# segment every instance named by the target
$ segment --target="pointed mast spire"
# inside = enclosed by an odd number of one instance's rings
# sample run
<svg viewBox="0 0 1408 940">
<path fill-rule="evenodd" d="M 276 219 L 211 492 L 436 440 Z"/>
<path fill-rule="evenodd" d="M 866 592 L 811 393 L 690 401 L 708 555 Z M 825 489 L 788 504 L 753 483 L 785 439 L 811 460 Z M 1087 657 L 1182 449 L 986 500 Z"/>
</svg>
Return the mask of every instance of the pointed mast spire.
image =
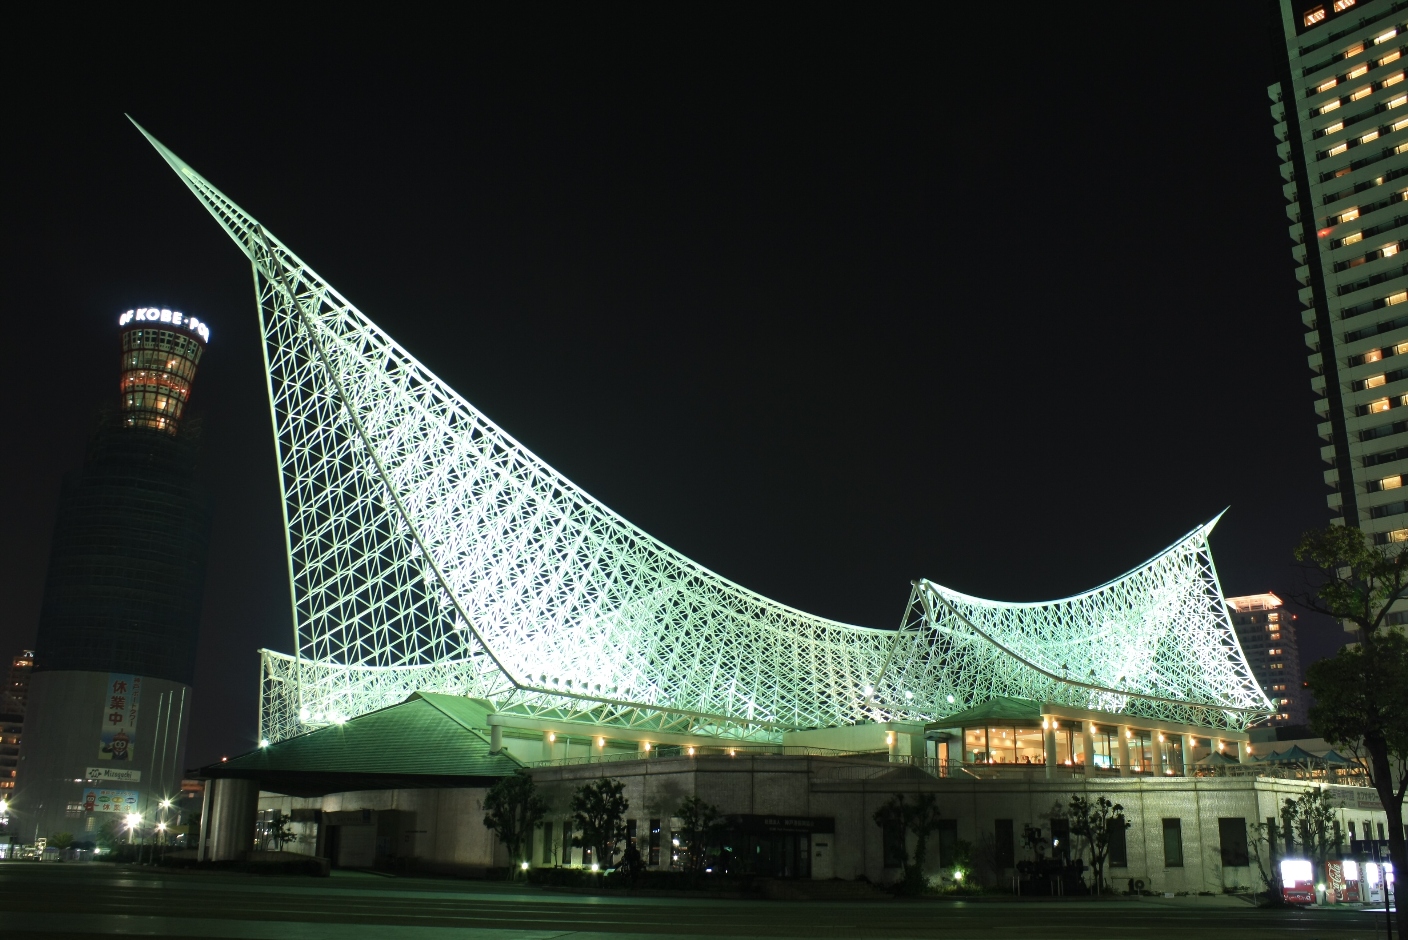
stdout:
<svg viewBox="0 0 1408 940">
<path fill-rule="evenodd" d="M 257 264 L 254 248 L 261 225 L 137 122 L 130 114 L 125 114 L 128 119 L 171 167 L 249 259 Z M 278 242 L 265 229 L 264 233 L 271 241 Z"/>
</svg>

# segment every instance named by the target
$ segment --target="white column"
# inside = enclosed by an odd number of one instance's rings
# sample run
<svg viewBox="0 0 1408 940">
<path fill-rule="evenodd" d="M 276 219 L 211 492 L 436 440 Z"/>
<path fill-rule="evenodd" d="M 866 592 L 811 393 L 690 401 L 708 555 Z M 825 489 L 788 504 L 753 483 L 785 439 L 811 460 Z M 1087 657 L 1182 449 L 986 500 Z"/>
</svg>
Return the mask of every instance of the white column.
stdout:
<svg viewBox="0 0 1408 940">
<path fill-rule="evenodd" d="M 542 760 L 548 761 L 555 759 L 555 745 L 556 737 L 555 732 L 549 731 L 543 732 L 542 747 Z"/>
<path fill-rule="evenodd" d="M 211 861 L 243 860 L 253 846 L 259 787 L 259 781 L 227 778 L 222 780 L 212 804 L 212 815 L 215 819 L 209 857 Z"/>
<path fill-rule="evenodd" d="M 197 862 L 205 862 L 208 858 L 208 844 L 210 833 L 212 799 L 213 791 L 216 782 L 215 779 L 207 779 L 204 786 L 202 808 L 199 829 L 199 840 L 197 846 Z"/>
<path fill-rule="evenodd" d="M 1057 761 L 1057 748 L 1056 733 L 1054 725 L 1055 720 L 1047 716 L 1043 721 L 1045 760 L 1045 779 L 1052 779 Z"/>
<path fill-rule="evenodd" d="M 1247 750 L 1249 742 L 1241 740 L 1236 741 L 1236 750 L 1237 758 L 1239 763 L 1249 763 Z"/>
<path fill-rule="evenodd" d="M 1194 775 L 1193 766 L 1193 746 L 1194 736 L 1187 734 L 1183 734 L 1181 742 L 1183 767 L 1182 771 L 1183 775 L 1190 777 Z"/>
<path fill-rule="evenodd" d="M 1119 773 L 1121 777 L 1131 776 L 1130 759 L 1130 738 L 1132 730 L 1128 725 L 1122 725 L 1117 729 Z"/>
<path fill-rule="evenodd" d="M 1088 779 L 1093 772 L 1095 766 L 1094 759 L 1094 753 L 1092 723 L 1084 720 L 1081 724 L 1082 756 Z"/>
<path fill-rule="evenodd" d="M 497 724 L 491 724 L 490 728 L 491 736 L 491 753 L 497 754 L 502 751 L 503 747 L 502 738 L 502 727 Z"/>
<path fill-rule="evenodd" d="M 886 730 L 886 740 L 889 760 L 893 762 L 898 753 L 898 735 L 896 731 L 892 730 Z"/>
</svg>

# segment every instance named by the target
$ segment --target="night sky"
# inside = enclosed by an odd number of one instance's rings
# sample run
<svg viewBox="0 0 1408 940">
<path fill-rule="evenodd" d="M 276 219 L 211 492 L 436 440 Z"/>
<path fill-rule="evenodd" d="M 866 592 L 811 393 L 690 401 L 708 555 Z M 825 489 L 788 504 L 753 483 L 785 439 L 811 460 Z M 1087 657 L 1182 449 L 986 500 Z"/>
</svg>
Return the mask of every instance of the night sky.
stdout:
<svg viewBox="0 0 1408 940">
<path fill-rule="evenodd" d="M 517 439 L 628 520 L 725 576 L 788 605 L 860 625 L 897 626 L 915 577 L 991 598 L 1035 600 L 1087 589 L 1134 566 L 1228 506 L 1212 543 L 1227 593 L 1300 590 L 1290 552 L 1300 531 L 1329 521 L 1266 85 L 1274 76 L 1262 3 L 1217 4 L 1201 22 L 1158 4 L 1080 5 L 1004 17 L 879 19 L 861 5 L 833 18 L 761 18 L 749 7 L 612 8 L 611 15 L 522 6 L 517 17 L 324 23 L 208 24 L 177 34 L 164 19 L 71 23 L 9 56 L 3 201 L 9 417 L 0 522 L 0 650 L 33 643 L 61 474 L 79 464 L 97 405 L 117 400 L 119 311 L 146 304 L 176 307 L 208 321 L 213 333 L 191 401 L 205 423 L 204 482 L 217 494 L 188 766 L 245 750 L 255 742 L 258 647 L 293 647 L 272 438 L 248 262 L 125 118 L 127 112 L 264 224 L 405 347 Z M 1336 648 L 1339 628 L 1300 617 L 1311 658 Z"/>
</svg>

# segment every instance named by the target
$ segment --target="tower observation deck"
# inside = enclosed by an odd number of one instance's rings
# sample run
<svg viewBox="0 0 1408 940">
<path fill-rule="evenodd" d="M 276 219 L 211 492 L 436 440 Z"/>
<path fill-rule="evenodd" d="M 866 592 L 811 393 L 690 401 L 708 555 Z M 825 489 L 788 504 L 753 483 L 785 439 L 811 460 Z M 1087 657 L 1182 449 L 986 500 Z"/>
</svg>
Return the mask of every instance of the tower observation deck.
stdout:
<svg viewBox="0 0 1408 940">
<path fill-rule="evenodd" d="M 176 435 L 204 347 L 210 335 L 208 326 L 197 318 L 167 308 L 139 307 L 120 314 L 122 356 L 121 387 L 121 409 L 126 427 L 145 427 Z"/>
<path fill-rule="evenodd" d="M 260 735 L 271 742 L 400 702 L 419 690 L 486 700 L 497 713 L 523 720 L 578 721 L 599 727 L 777 743 L 789 731 L 888 721 L 931 722 L 1001 694 L 1216 728 L 1240 728 L 1270 711 L 1233 631 L 1207 543 L 1212 523 L 1198 526 L 1161 554 L 1104 586 L 1058 601 L 1016 604 L 971 597 L 922 579 L 914 582 L 898 630 L 845 624 L 796 610 L 748 590 L 650 537 L 563 477 L 443 382 L 254 219 L 171 151 L 142 132 L 252 263 L 285 516 L 294 624 L 292 652 L 263 651 Z"/>
</svg>

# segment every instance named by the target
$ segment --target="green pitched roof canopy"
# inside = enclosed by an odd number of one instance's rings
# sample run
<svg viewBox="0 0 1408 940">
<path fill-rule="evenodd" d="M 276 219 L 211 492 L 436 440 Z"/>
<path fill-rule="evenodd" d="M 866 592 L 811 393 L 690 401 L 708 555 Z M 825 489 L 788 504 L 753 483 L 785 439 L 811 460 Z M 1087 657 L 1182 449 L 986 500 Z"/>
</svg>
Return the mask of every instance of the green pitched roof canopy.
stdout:
<svg viewBox="0 0 1408 940">
<path fill-rule="evenodd" d="M 1298 745 L 1294 745 L 1285 751 L 1272 753 L 1262 757 L 1256 758 L 1259 762 L 1277 763 L 1300 762 L 1317 762 L 1323 759 L 1305 750 Z"/>
<path fill-rule="evenodd" d="M 524 766 L 505 752 L 490 754 L 490 741 L 486 735 L 488 708 L 472 699 L 436 693 L 416 692 L 401 703 L 279 742 L 200 769 L 201 777 L 255 779 L 266 790 L 304 797 L 348 790 L 488 785 Z"/>
<path fill-rule="evenodd" d="M 1224 754 L 1216 751 L 1213 751 L 1196 761 L 1196 765 L 1210 765 L 1214 766 L 1233 765 L 1240 764 L 1240 761 L 1235 757 Z"/>
<path fill-rule="evenodd" d="M 1028 699 L 1005 696 L 995 696 L 979 705 L 948 716 L 930 726 L 954 728 L 998 723 L 1027 722 L 1035 723 L 1040 722 L 1042 715 L 1042 703 Z"/>
</svg>

